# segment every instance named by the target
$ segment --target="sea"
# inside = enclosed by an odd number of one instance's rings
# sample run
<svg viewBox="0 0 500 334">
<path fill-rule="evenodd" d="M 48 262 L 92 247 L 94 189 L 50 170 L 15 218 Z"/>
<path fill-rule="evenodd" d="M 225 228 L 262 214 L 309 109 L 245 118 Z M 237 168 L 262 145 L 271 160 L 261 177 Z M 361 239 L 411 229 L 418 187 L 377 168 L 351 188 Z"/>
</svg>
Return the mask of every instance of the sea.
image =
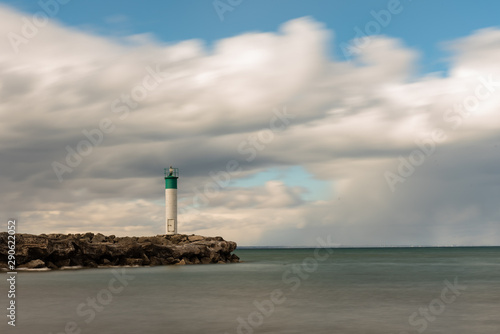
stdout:
<svg viewBox="0 0 500 334">
<path fill-rule="evenodd" d="M 258 248 L 238 249 L 234 252 L 241 258 L 242 263 L 226 264 L 87 269 L 38 272 L 19 272 L 16 276 L 15 327 L 8 324 L 8 285 L 5 278 L 0 286 L 2 314 L 0 333 L 52 334 L 213 333 L 305 333 L 374 334 L 442 333 L 457 334 L 500 334 L 500 247 L 454 247 L 432 248 L 416 247 L 411 248 L 338 248 L 328 249 Z"/>
</svg>

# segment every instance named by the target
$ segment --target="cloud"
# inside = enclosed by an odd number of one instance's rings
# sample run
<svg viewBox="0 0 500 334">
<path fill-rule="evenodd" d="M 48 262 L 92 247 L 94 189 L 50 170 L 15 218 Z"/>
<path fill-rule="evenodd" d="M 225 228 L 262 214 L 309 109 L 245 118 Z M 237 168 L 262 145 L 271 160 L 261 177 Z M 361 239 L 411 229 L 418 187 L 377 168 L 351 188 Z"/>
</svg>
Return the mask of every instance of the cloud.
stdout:
<svg viewBox="0 0 500 334">
<path fill-rule="evenodd" d="M 192 40 L 164 46 L 153 38 L 110 39 L 84 33 L 51 21 L 15 52 L 6 37 L 0 41 L 0 155 L 2 196 L 1 211 L 20 220 L 20 232 L 100 232 L 119 235 L 146 235 L 164 233 L 162 168 L 173 164 L 181 170 L 179 197 L 183 211 L 180 216 L 180 232 L 220 235 L 243 244 L 312 245 L 317 236 L 331 234 L 336 243 L 349 245 L 444 244 L 480 245 L 497 243 L 500 217 L 498 206 L 499 121 L 496 114 L 500 103 L 498 60 L 500 31 L 491 27 L 447 44 L 453 53 L 448 77 L 413 73 L 419 52 L 405 47 L 403 42 L 386 36 L 371 36 L 371 41 L 351 63 L 328 58 L 326 52 L 332 34 L 311 18 L 300 18 L 283 24 L 278 32 L 253 32 L 218 41 L 210 52 L 201 41 Z M 331 197 L 307 201 L 304 196 L 308 184 L 298 187 L 278 180 L 255 186 L 238 187 L 230 183 L 221 187 L 211 175 L 224 172 L 234 181 L 277 167 L 300 166 L 316 179 L 332 185 Z M 405 181 L 397 182 L 393 193 L 384 175 L 387 171 L 397 174 L 402 158 L 410 161 L 415 150 L 432 151 Z M 0 6 L 0 30 L 5 37 L 10 32 L 20 33 L 23 14 Z M 54 162 L 66 167 L 60 183 L 54 169 Z M 446 139 L 431 142 L 432 134 L 439 129 Z M 236 162 L 240 171 L 231 173 L 227 171 L 229 161 Z M 81 152 L 79 160 L 71 151 Z M 207 197 L 205 187 L 213 192 Z"/>
<path fill-rule="evenodd" d="M 492 68 L 491 66 L 500 55 L 500 30 L 494 28 L 480 29 L 473 34 L 451 42 L 444 43 L 444 47 L 454 53 L 452 57 L 454 74 L 458 76 L 472 74 L 479 72 L 492 72 L 498 74 L 500 71 L 498 68 Z"/>
</svg>

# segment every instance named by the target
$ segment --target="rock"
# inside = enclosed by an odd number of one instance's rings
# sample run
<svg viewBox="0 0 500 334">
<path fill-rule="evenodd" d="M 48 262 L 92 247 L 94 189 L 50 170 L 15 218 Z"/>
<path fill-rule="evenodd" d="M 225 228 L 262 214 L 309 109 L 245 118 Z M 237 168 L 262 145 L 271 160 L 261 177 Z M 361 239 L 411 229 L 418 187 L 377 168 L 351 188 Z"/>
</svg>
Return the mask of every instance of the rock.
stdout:
<svg viewBox="0 0 500 334">
<path fill-rule="evenodd" d="M 131 245 L 136 243 L 137 242 L 137 238 L 129 237 L 124 237 L 122 238 L 118 238 L 117 241 L 118 244 L 127 245 Z"/>
<path fill-rule="evenodd" d="M 70 258 L 77 254 L 77 250 L 76 245 L 74 241 L 70 239 L 47 239 L 52 241 L 48 246 L 49 255 L 51 259 L 57 261 Z M 18 241 L 17 244 L 21 244 L 23 249 L 27 245 L 23 243 Z"/>
<path fill-rule="evenodd" d="M 107 236 L 88 232 L 84 234 L 49 234 L 40 235 L 16 234 L 16 260 L 20 268 L 37 268 L 46 267 L 53 269 L 70 266 L 80 266 L 90 268 L 101 266 L 128 265 L 132 266 L 186 264 L 203 264 L 214 263 L 239 262 L 239 258 L 232 253 L 237 247 L 236 242 L 226 241 L 220 237 L 205 237 L 197 235 L 159 235 L 148 237 L 125 237 Z M 0 268 L 5 270 L 8 257 L 7 239 L 9 235 L 5 232 L 0 232 Z"/>
<path fill-rule="evenodd" d="M 105 241 L 106 241 L 107 238 L 104 235 L 100 233 L 96 234 L 92 240 L 92 243 L 101 243 Z"/>
<path fill-rule="evenodd" d="M 47 264 L 47 267 L 50 269 L 58 269 L 58 267 L 53 263 L 49 261 Z"/>
<path fill-rule="evenodd" d="M 62 260 L 55 262 L 55 264 L 58 268 L 65 267 L 69 266 L 71 261 L 70 259 L 65 259 L 63 260 Z"/>
<path fill-rule="evenodd" d="M 159 259 L 162 265 L 165 265 L 176 264 L 180 261 L 177 259 L 172 258 L 174 257 L 171 257 L 167 258 L 163 258 Z"/>
<path fill-rule="evenodd" d="M 188 240 L 192 242 L 197 241 L 203 240 L 204 238 L 203 236 L 195 235 L 191 235 L 193 236 L 188 236 Z"/>
<path fill-rule="evenodd" d="M 214 263 L 216 263 L 220 261 L 221 259 L 221 257 L 219 253 L 216 253 L 212 256 L 211 261 Z"/>
<path fill-rule="evenodd" d="M 86 267 L 93 268 L 97 268 L 98 266 L 96 262 L 92 260 L 85 260 L 84 262 L 84 266 Z"/>
<path fill-rule="evenodd" d="M 46 267 L 45 264 L 45 262 L 39 259 L 36 259 L 24 264 L 18 266 L 18 268 L 24 268 L 31 269 L 42 268 Z"/>
<path fill-rule="evenodd" d="M 90 232 L 86 233 L 85 233 L 83 237 L 84 239 L 88 239 L 89 241 L 92 240 L 93 236 L 94 238 L 94 234 Z"/>
<path fill-rule="evenodd" d="M 72 266 L 83 267 L 84 265 L 84 264 L 81 258 L 79 257 L 74 257 L 70 259 L 70 266 Z"/>
<path fill-rule="evenodd" d="M 126 258 L 124 262 L 125 265 L 132 266 L 139 266 L 143 265 L 143 259 L 133 258 Z"/>
<path fill-rule="evenodd" d="M 151 242 L 151 237 L 139 237 L 137 241 L 138 242 L 140 243 Z"/>
</svg>

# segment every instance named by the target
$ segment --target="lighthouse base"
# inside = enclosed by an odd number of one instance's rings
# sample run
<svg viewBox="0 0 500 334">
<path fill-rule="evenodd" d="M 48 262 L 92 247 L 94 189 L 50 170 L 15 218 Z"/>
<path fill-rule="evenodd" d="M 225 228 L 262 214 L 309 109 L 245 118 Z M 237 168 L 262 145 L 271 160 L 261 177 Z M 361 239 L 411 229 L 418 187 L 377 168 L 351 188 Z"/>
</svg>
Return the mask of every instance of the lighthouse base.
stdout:
<svg viewBox="0 0 500 334">
<path fill-rule="evenodd" d="M 177 228 L 175 219 L 167 219 L 166 230 L 166 234 L 168 235 L 172 235 L 177 234 Z"/>
</svg>

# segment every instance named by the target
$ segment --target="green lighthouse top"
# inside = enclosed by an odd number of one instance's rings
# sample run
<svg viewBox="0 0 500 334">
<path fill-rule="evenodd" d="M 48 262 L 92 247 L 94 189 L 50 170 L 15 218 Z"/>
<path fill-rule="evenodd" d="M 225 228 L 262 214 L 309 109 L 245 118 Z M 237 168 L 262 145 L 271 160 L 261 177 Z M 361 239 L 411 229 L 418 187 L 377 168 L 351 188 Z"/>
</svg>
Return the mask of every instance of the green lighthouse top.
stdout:
<svg viewBox="0 0 500 334">
<path fill-rule="evenodd" d="M 171 165 L 170 168 L 164 168 L 165 179 L 166 178 L 178 178 L 179 176 L 179 169 L 177 168 L 173 168 Z"/>
<path fill-rule="evenodd" d="M 164 169 L 165 179 L 165 188 L 168 189 L 177 189 L 177 180 L 179 176 L 179 172 L 178 168 L 173 168 L 171 165 L 170 168 L 166 168 Z"/>
</svg>

